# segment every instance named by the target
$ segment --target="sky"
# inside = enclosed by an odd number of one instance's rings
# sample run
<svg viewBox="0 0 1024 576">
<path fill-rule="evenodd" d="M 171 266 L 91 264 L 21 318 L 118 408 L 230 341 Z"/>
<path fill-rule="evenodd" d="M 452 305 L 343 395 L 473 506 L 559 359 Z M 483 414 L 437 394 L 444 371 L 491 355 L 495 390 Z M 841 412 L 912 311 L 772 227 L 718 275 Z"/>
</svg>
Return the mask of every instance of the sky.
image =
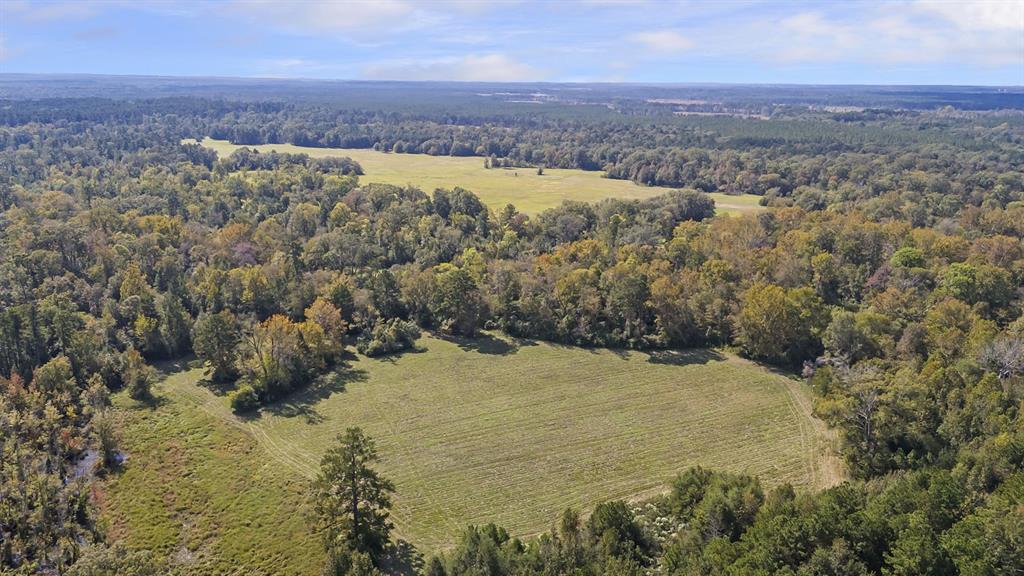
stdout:
<svg viewBox="0 0 1024 576">
<path fill-rule="evenodd" d="M 394 80 L 522 81 L 590 82 L 1024 85 L 1024 0 L 851 0 L 835 2 L 733 0 L 633 1 L 397 0 L 225 0 L 221 1 L 97 0 L 59 1 L 0 0 L 0 73 L 70 73 Z"/>
</svg>

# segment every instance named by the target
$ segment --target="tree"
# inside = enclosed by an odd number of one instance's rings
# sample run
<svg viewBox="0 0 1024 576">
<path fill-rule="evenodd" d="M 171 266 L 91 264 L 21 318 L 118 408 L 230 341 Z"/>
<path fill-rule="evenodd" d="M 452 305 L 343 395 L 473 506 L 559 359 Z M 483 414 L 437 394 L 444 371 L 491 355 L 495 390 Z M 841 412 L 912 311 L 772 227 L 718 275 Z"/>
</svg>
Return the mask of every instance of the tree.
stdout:
<svg viewBox="0 0 1024 576">
<path fill-rule="evenodd" d="M 964 353 L 969 336 L 976 322 L 977 317 L 968 305 L 958 300 L 952 299 L 946 299 L 934 305 L 928 312 L 925 318 L 924 323 L 928 345 L 933 354 L 937 354 L 947 359 L 952 359 Z"/>
<path fill-rule="evenodd" d="M 378 321 L 374 326 L 370 334 L 359 341 L 357 348 L 361 354 L 373 357 L 393 353 L 411 348 L 415 345 L 415 341 L 420 337 L 420 331 L 414 322 L 393 318 L 385 321 Z"/>
<path fill-rule="evenodd" d="M 213 314 L 202 314 L 197 320 L 194 327 L 193 345 L 196 355 L 209 363 L 213 369 L 212 380 L 220 382 L 232 380 L 237 376 L 237 348 L 240 340 L 239 327 L 233 314 L 226 310 Z"/>
<path fill-rule="evenodd" d="M 370 290 L 373 305 L 379 315 L 387 319 L 399 317 L 405 317 L 406 312 L 401 300 L 400 287 L 394 275 L 388 270 L 379 270 L 372 275 L 370 283 Z"/>
<path fill-rule="evenodd" d="M 792 328 L 795 324 L 795 316 L 786 303 L 785 290 L 779 286 L 762 284 L 755 284 L 744 294 L 740 312 L 737 319 L 737 325 L 739 330 L 738 341 L 745 352 L 753 357 L 777 362 L 786 360 L 787 345 Z"/>
<path fill-rule="evenodd" d="M 376 569 L 370 556 L 364 553 L 345 549 L 341 550 L 332 550 L 328 551 L 328 559 L 327 564 L 322 572 L 323 576 L 380 576 L 381 572 Z"/>
<path fill-rule="evenodd" d="M 916 512 L 908 516 L 906 527 L 901 531 L 891 551 L 884 556 L 888 567 L 882 571 L 885 576 L 921 576 L 951 574 L 953 566 L 938 540 L 936 535 L 922 512 Z"/>
<path fill-rule="evenodd" d="M 468 526 L 461 535 L 460 540 L 451 554 L 450 569 L 448 573 L 452 576 L 499 576 L 511 573 L 501 552 L 501 547 L 509 541 L 509 536 L 506 530 L 492 523 L 482 527 Z"/>
<path fill-rule="evenodd" d="M 103 468 L 107 469 L 111 469 L 117 465 L 119 456 L 118 446 L 119 442 L 118 434 L 112 417 L 107 410 L 103 410 L 95 415 L 92 420 L 92 426 L 97 440 L 100 457 L 100 462 Z"/>
<path fill-rule="evenodd" d="M 290 391 L 307 375 L 307 367 L 305 363 L 302 335 L 299 325 L 292 322 L 284 315 L 273 315 L 264 322 L 253 325 L 245 337 L 245 344 L 250 355 L 246 364 L 247 375 L 253 382 L 253 386 L 264 401 L 277 398 Z"/>
<path fill-rule="evenodd" d="M 124 363 L 122 371 L 122 378 L 131 398 L 140 401 L 147 401 L 153 398 L 151 388 L 154 378 L 153 369 L 147 365 L 141 354 L 135 348 L 131 348 L 124 353 Z"/>
<path fill-rule="evenodd" d="M 71 394 L 75 388 L 75 383 L 69 360 L 64 356 L 58 356 L 36 369 L 33 373 L 32 383 L 35 388 L 51 397 Z"/>
<path fill-rule="evenodd" d="M 160 300 L 159 315 L 159 330 L 163 345 L 168 355 L 172 358 L 176 358 L 188 350 L 190 342 L 189 325 L 191 318 L 183 306 L 179 298 L 172 294 L 167 294 Z"/>
<path fill-rule="evenodd" d="M 885 335 L 889 331 L 892 322 L 885 316 L 868 311 L 854 312 L 840 310 L 833 313 L 831 322 L 822 337 L 824 348 L 830 355 L 843 358 L 851 362 L 855 362 L 867 357 L 880 356 L 893 347 L 892 338 Z"/>
<path fill-rule="evenodd" d="M 1024 338 L 1003 338 L 992 342 L 983 349 L 979 356 L 979 360 L 983 366 L 994 372 L 1002 379 L 1010 378 L 1016 375 L 1024 374 Z"/>
<path fill-rule="evenodd" d="M 595 543 L 599 545 L 606 555 L 625 558 L 639 558 L 646 547 L 645 538 L 640 527 L 635 521 L 634 515 L 623 500 L 598 503 L 588 521 L 588 530 Z"/>
<path fill-rule="evenodd" d="M 344 435 L 338 437 L 338 445 L 328 451 L 321 461 L 321 471 L 314 485 L 314 508 L 317 516 L 318 526 L 325 540 L 325 545 L 329 552 L 348 550 L 368 554 L 376 562 L 388 543 L 392 525 L 389 518 L 391 503 L 390 494 L 394 492 L 394 485 L 369 466 L 378 459 L 375 443 L 359 427 L 347 429 Z"/>
<path fill-rule="evenodd" d="M 471 336 L 475 334 L 484 316 L 485 305 L 477 285 L 469 271 L 450 264 L 442 264 L 436 268 L 436 284 L 431 303 L 431 311 L 442 332 Z"/>
<path fill-rule="evenodd" d="M 446 576 L 446 572 L 443 561 L 437 556 L 432 556 L 426 571 L 426 576 Z"/>
<path fill-rule="evenodd" d="M 335 361 L 344 348 L 343 337 L 346 327 L 340 310 L 328 301 L 322 298 L 317 298 L 304 312 L 306 320 L 300 324 L 300 328 L 305 346 L 309 352 L 308 356 L 317 358 L 321 364 L 317 367 L 321 370 Z"/>
<path fill-rule="evenodd" d="M 869 572 L 866 566 L 861 562 L 845 540 L 840 539 L 833 542 L 830 548 L 821 547 L 816 549 L 809 560 L 801 566 L 797 576 L 868 576 Z"/>
<path fill-rule="evenodd" d="M 778 363 L 788 362 L 793 363 L 813 356 L 819 347 L 818 334 L 828 322 L 828 313 L 817 296 L 808 288 L 788 290 L 776 285 L 759 283 L 753 285 L 744 293 L 737 321 L 739 331 L 738 342 L 746 353 L 755 358 Z"/>
</svg>

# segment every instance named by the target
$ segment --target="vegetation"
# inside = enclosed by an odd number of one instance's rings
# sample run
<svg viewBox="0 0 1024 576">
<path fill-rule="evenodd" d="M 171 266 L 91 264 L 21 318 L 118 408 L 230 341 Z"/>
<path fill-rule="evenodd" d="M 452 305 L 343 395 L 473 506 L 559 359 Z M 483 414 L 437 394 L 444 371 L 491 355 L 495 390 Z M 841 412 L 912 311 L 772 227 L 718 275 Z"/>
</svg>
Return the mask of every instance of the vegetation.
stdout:
<svg viewBox="0 0 1024 576">
<path fill-rule="evenodd" d="M 394 353 L 413 348 L 421 333 L 416 324 L 410 321 L 397 318 L 393 318 L 389 320 L 380 321 L 374 325 L 369 335 L 360 340 L 357 347 L 360 353 L 371 357 Z"/>
<path fill-rule="evenodd" d="M 378 474 L 370 465 L 379 459 L 374 442 L 358 428 L 348 428 L 344 435 L 339 435 L 337 446 L 328 450 L 320 462 L 321 471 L 314 485 L 313 502 L 328 555 L 332 561 L 334 572 L 346 574 L 354 563 L 359 563 L 351 555 L 364 554 L 377 564 L 390 539 L 391 523 L 389 517 L 391 494 L 396 490 L 392 483 Z"/>
<path fill-rule="evenodd" d="M 129 457 L 116 474 L 109 474 L 97 483 L 98 521 L 107 527 L 107 541 L 120 542 L 129 551 L 149 552 L 153 558 L 169 564 L 157 574 L 175 573 L 186 574 L 227 573 L 243 565 L 252 572 L 300 575 L 317 575 L 326 561 L 319 538 L 310 529 L 314 516 L 308 497 L 311 489 L 310 481 L 268 454 L 242 422 L 227 426 L 221 418 L 173 393 L 180 386 L 195 387 L 204 369 L 179 371 L 187 366 L 161 365 L 169 373 L 155 387 L 159 401 L 151 407 L 137 404 L 121 392 L 112 398 L 123 436 L 122 449 Z"/>
<path fill-rule="evenodd" d="M 434 573 L 633 572 L 991 574 L 1021 571 L 1022 370 L 1024 258 L 1024 122 L 1019 110 L 984 110 L 1009 103 L 1005 95 L 949 90 L 857 93 L 864 102 L 919 101 L 912 107 L 831 112 L 798 90 L 739 90 L 720 99 L 722 115 L 698 116 L 658 99 L 659 88 L 600 89 L 574 99 L 558 88 L 550 104 L 519 106 L 426 84 L 420 100 L 374 87 L 349 88 L 350 102 L 313 88 L 292 99 L 267 96 L 279 87 L 245 88 L 255 99 L 207 98 L 219 89 L 180 86 L 173 98 L 48 98 L 45 86 L 0 105 L 0 440 L 0 564 L 6 572 L 67 572 L 80 561 L 106 571 L 110 541 L 136 537 L 97 524 L 92 490 L 99 472 L 124 518 L 130 515 L 134 454 L 168 439 L 117 430 L 110 419 L 167 415 L 152 365 L 200 355 L 218 396 L 199 402 L 217 422 L 267 434 L 311 426 L 336 396 L 329 392 L 361 378 L 348 347 L 385 352 L 407 349 L 421 328 L 466 345 L 510 346 L 496 332 L 534 341 L 621 350 L 629 367 L 641 350 L 655 359 L 681 347 L 731 346 L 749 358 L 802 372 L 813 395 L 813 411 L 833 428 L 853 481 L 824 491 L 795 493 L 755 460 L 766 448 L 708 464 L 729 473 L 757 473 L 765 480 L 696 471 L 682 477 L 683 495 L 649 501 L 656 517 L 616 500 L 644 489 L 615 470 L 638 470 L 651 490 L 680 471 L 689 442 L 672 437 L 672 453 L 659 452 L 660 429 L 628 416 L 656 410 L 658 370 L 683 369 L 654 362 L 640 379 L 618 384 L 606 351 L 544 374 L 521 349 L 505 374 L 480 369 L 444 386 L 453 407 L 486 385 L 487 397 L 523 407 L 525 443 L 501 436 L 508 413 L 492 409 L 448 418 L 439 443 L 391 453 L 401 432 L 369 420 L 364 428 L 381 441 L 381 472 L 395 481 L 397 525 L 440 524 L 429 513 L 403 508 L 415 453 L 472 461 L 490 453 L 472 441 L 481 429 L 531 462 L 565 464 L 549 488 L 581 499 L 559 503 L 491 484 L 447 482 L 464 502 L 543 503 L 549 522 L 568 504 L 581 511 L 563 515 L 565 550 L 549 535 L 519 543 L 491 520 L 520 535 L 528 520 L 497 512 L 478 520 L 452 552 L 428 565 Z M 371 160 L 240 150 L 226 156 L 183 140 L 207 137 L 239 144 L 377 150 L 390 162 L 465 158 L 481 180 L 430 189 L 366 182 Z M 639 197 L 517 207 L 489 205 L 470 189 L 487 179 L 557 183 L 560 170 L 643 192 Z M 595 449 L 581 430 L 531 452 L 544 406 L 552 408 L 548 425 L 579 423 L 590 407 L 601 407 L 600 431 L 630 439 L 611 460 L 587 460 Z M 215 503 L 235 511 L 254 503 L 221 488 L 253 465 L 226 450 L 235 471 L 199 473 L 174 514 Z M 741 411 L 715 431 L 757 445 L 738 425 L 765 411 L 709 387 L 700 398 Z M 164 513 L 150 524 L 161 559 L 182 548 L 178 519 Z M 767 210 L 719 218 L 711 194 L 755 194 Z M 524 363 L 532 372 L 520 377 L 554 397 L 522 384 L 531 402 L 516 404 L 485 380 L 512 381 Z M 398 381 L 358 409 L 390 416 L 406 401 L 394 391 L 410 381 Z M 368 573 L 377 557 L 330 551 L 341 571 Z M 736 385 L 763 395 L 776 379 L 746 366 Z M 258 496 L 273 510 L 298 507 L 279 490 Z M 181 458 L 193 465 L 204 443 L 186 434 Z M 313 477 L 318 455 L 281 456 Z M 596 464 L 611 494 L 580 479 Z M 238 554 L 205 553 L 197 571 Z M 566 366 L 588 376 L 585 387 L 566 382 Z M 251 564 L 265 570 L 272 557 L 250 551 Z M 430 353 L 376 361 L 383 369 Z M 419 398 L 439 391 L 423 384 L 404 393 Z M 446 375 L 434 357 L 422 374 Z M 495 473 L 495 461 L 477 461 L 476 471 Z M 634 184 L 679 187 L 659 194 Z M 936 101 L 960 103 L 960 108 L 928 109 Z M 104 399 L 117 390 L 117 412 Z"/>
<path fill-rule="evenodd" d="M 215 150 L 220 158 L 229 158 L 236 151 L 244 148 L 265 153 L 305 154 L 312 158 L 349 158 L 357 162 L 365 175 L 362 181 L 400 186 L 414 185 L 425 190 L 460 187 L 471 190 L 493 210 L 498 210 L 511 203 L 524 213 L 532 215 L 557 206 L 564 201 L 596 202 L 606 198 L 643 199 L 663 194 L 671 189 L 660 186 L 642 186 L 614 179 L 602 178 L 600 172 L 573 168 L 551 169 L 533 169 L 512 167 L 490 170 L 482 167 L 477 159 L 466 157 L 384 152 L 360 148 L 325 148 L 285 144 L 241 145 L 207 137 L 201 140 L 202 146 Z M 716 214 L 733 214 L 758 211 L 761 197 L 751 194 L 709 193 L 716 203 Z"/>
<path fill-rule="evenodd" d="M 643 497 L 660 492 L 676 471 L 693 464 L 759 475 L 771 487 L 785 482 L 803 489 L 822 488 L 843 480 L 842 465 L 832 454 L 834 440 L 810 414 L 809 396 L 800 384 L 729 355 L 710 352 L 615 353 L 488 336 L 450 341 L 427 335 L 420 341 L 421 352 L 380 359 L 357 356 L 333 378 L 324 378 L 253 416 L 232 414 L 219 386 L 205 381 L 202 367 L 176 372 L 154 387 L 162 402 L 154 409 L 126 402 L 125 448 L 131 455 L 131 483 L 112 483 L 103 517 L 124 519 L 120 532 L 133 547 L 173 550 L 180 537 L 177 530 L 169 530 L 156 542 L 131 536 L 162 517 L 173 517 L 180 501 L 161 502 L 167 483 L 181 476 L 193 489 L 213 492 L 228 484 L 241 502 L 253 502 L 267 489 L 284 493 L 269 505 L 306 507 L 266 477 L 287 478 L 289 487 L 316 478 L 323 454 L 348 427 L 357 426 L 376 441 L 381 459 L 376 468 L 396 485 L 393 515 L 396 536 L 413 544 L 424 554 L 451 547 L 464 525 L 499 522 L 515 535 L 536 534 L 549 526 L 553 512 L 570 505 L 582 511 L 604 499 Z M 225 564 L 246 560 L 228 555 L 215 526 L 235 526 L 241 539 L 275 511 L 253 511 L 234 506 L 192 514 L 192 551 L 216 548 Z M 249 454 L 254 463 L 241 466 L 237 456 L 226 456 L 222 463 L 202 460 L 202 474 L 189 459 L 169 460 L 164 455 L 175 437 L 187 437 L 202 445 L 201 454 Z M 264 536 L 275 539 L 267 553 L 277 553 L 292 540 L 319 549 L 319 538 L 300 524 Z M 246 469 L 263 468 L 251 487 L 243 480 Z M 645 447 L 623 461 L 641 436 Z M 183 414 L 196 414 L 178 428 L 173 422 Z M 167 440 L 155 440 L 154 426 Z M 198 448 L 175 448 L 187 454 Z"/>
</svg>

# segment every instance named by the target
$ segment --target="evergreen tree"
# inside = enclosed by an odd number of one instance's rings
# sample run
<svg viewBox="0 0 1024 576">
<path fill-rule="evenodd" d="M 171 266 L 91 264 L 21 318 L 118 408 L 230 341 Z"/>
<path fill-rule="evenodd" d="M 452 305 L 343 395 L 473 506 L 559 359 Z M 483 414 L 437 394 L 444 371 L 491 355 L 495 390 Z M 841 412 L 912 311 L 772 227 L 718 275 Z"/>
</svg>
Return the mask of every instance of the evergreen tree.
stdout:
<svg viewBox="0 0 1024 576">
<path fill-rule="evenodd" d="M 318 525 L 325 539 L 325 545 L 331 555 L 346 550 L 367 554 L 376 562 L 387 545 L 392 525 L 388 517 L 394 485 L 369 466 L 378 459 L 375 443 L 357 427 L 347 429 L 344 435 L 338 436 L 338 445 L 328 451 L 321 461 L 321 471 L 314 485 L 314 508 L 318 518 Z"/>
<path fill-rule="evenodd" d="M 194 329 L 194 349 L 197 356 L 204 360 L 208 361 L 213 369 L 212 377 L 213 381 L 225 381 L 233 379 L 237 374 L 236 364 L 237 358 L 237 347 L 240 341 L 239 328 L 233 314 L 226 310 L 215 314 L 202 315 L 197 319 Z"/>
</svg>

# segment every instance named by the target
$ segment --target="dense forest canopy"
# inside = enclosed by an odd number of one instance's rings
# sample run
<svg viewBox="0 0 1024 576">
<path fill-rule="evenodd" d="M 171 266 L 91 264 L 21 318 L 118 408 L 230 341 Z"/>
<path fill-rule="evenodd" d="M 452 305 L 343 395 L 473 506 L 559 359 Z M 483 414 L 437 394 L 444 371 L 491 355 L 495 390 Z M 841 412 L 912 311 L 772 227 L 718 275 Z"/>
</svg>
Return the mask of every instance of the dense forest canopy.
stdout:
<svg viewBox="0 0 1024 576">
<path fill-rule="evenodd" d="M 153 363 L 194 354 L 209 364 L 213 379 L 230 388 L 232 408 L 244 414 L 281 399 L 330 370 L 342 370 L 346 347 L 374 356 L 412 348 L 422 329 L 466 337 L 487 329 L 574 345 L 640 348 L 731 346 L 753 359 L 801 373 L 814 392 L 816 413 L 839 433 L 852 481 L 820 493 L 762 489 L 759 479 L 694 469 L 672 481 L 670 494 L 641 504 L 609 502 L 587 511 L 567 510 L 552 531 L 523 543 L 495 526 L 469 527 L 451 551 L 425 566 L 430 574 L 1007 574 L 1024 571 L 1024 287 L 1024 109 L 1019 92 L 964 88 L 890 89 L 857 88 L 518 86 L 536 102 L 508 103 L 502 86 L 210 82 L 0 77 L 0 213 L 0 567 L 20 573 L 163 573 L 164 559 L 114 548 L 97 522 L 88 487 L 96 474 L 117 473 L 121 462 L 109 395 L 123 389 L 140 403 L 152 402 Z M 510 206 L 490 211 L 469 189 L 431 190 L 373 184 L 355 161 L 241 150 L 226 158 L 182 139 L 208 136 L 243 144 L 277 143 L 486 158 L 490 164 L 604 170 L 608 177 L 680 188 L 650 200 L 569 202 L 531 217 Z M 318 486 L 352 489 L 354 473 L 382 494 L 372 506 L 374 530 L 360 536 L 358 510 L 326 545 L 337 573 L 373 572 L 387 532 L 388 483 L 368 468 L 346 469 L 343 455 L 375 459 L 372 442 L 351 430 Z M 718 218 L 706 192 L 759 194 L 767 212 Z M 669 100 L 704 100 L 696 110 Z M 130 84 L 129 99 L 111 97 Z M 336 501 L 327 513 L 346 513 Z"/>
</svg>

